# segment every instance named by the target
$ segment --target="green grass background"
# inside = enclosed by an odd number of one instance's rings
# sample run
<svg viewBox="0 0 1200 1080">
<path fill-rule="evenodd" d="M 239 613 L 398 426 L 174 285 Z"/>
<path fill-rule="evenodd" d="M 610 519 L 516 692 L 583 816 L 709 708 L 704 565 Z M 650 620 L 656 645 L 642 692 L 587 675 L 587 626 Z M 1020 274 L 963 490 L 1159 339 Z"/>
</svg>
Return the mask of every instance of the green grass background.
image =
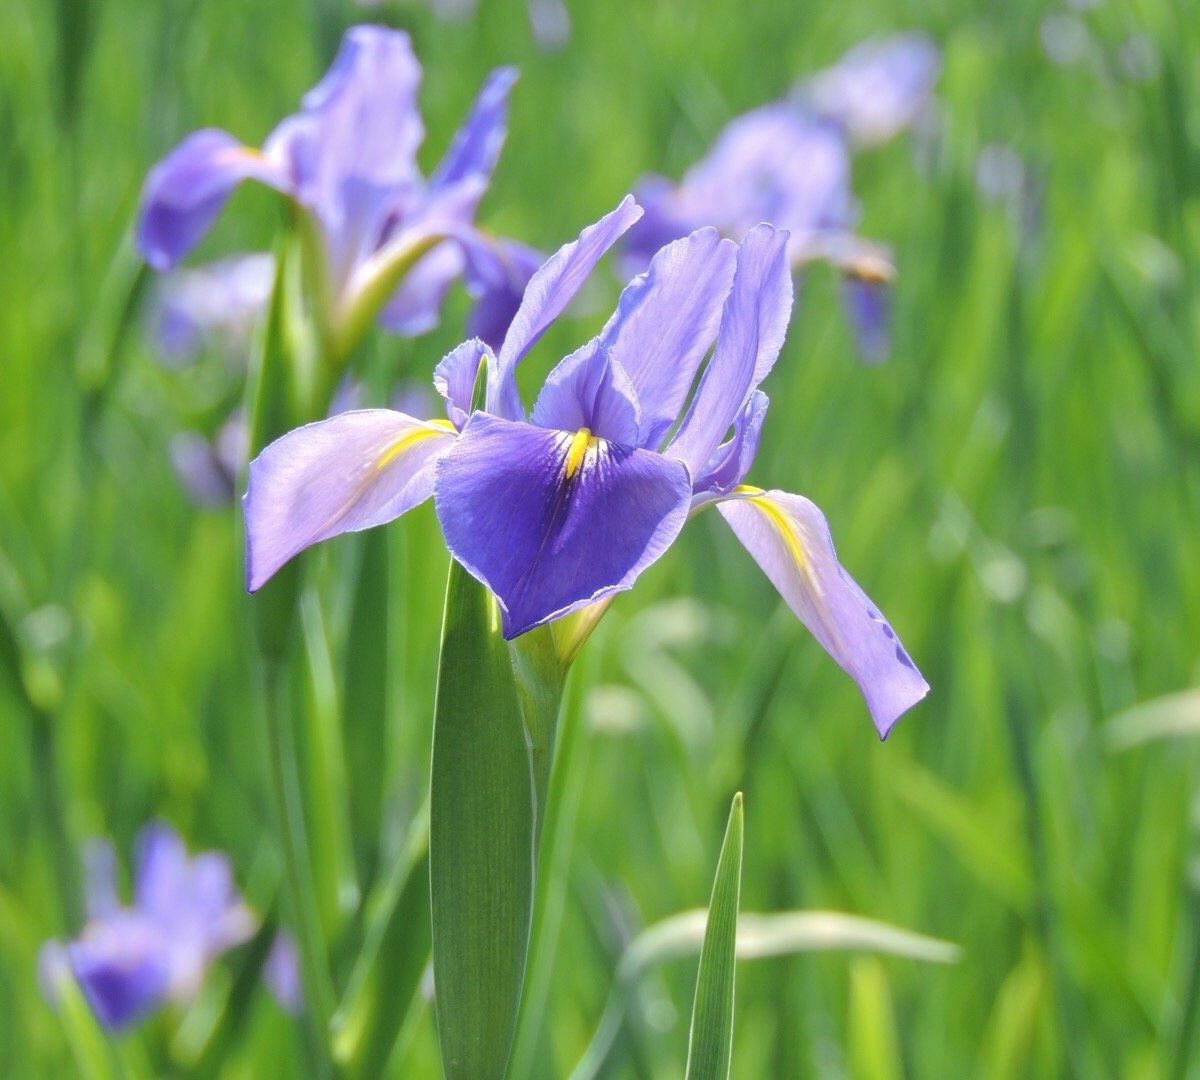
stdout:
<svg viewBox="0 0 1200 1080">
<path fill-rule="evenodd" d="M 900 139 L 855 161 L 865 232 L 896 247 L 896 355 L 880 369 L 859 365 L 827 271 L 805 279 L 784 354 L 765 387 L 773 402 L 752 483 L 806 493 L 827 512 L 843 560 L 889 617 L 934 689 L 881 746 L 852 684 L 793 619 L 717 515 L 705 515 L 606 617 L 575 674 L 569 708 L 576 730 L 564 811 L 569 841 L 552 875 L 562 914 L 538 979 L 543 1015 L 523 1036 L 530 1076 L 566 1076 L 599 1022 L 621 947 L 643 925 L 706 902 L 731 793 L 746 793 L 744 910 L 831 909 L 868 916 L 962 944 L 952 967 L 829 952 L 740 965 L 733 1068 L 735 1077 L 1200 1076 L 1196 1021 L 1200 950 L 1195 742 L 1185 737 L 1117 751 L 1103 726 L 1115 713 L 1200 681 L 1200 362 L 1200 16 L 1183 0 L 1110 0 L 1078 15 L 1089 37 L 1076 64 L 1052 64 L 1038 37 L 1052 3 L 955 0 L 572 3 L 573 38 L 560 54 L 537 51 L 521 4 L 484 2 L 475 20 L 446 24 L 413 4 L 372 10 L 265 0 L 0 0 L 0 1003 L 0 1060 L 9 1076 L 63 1076 L 75 1069 L 60 1022 L 36 989 L 36 948 L 80 926 L 78 846 L 87 835 L 111 835 L 126 858 L 138 827 L 157 815 L 174 823 L 194 846 L 228 850 L 248 898 L 273 913 L 281 870 L 271 833 L 235 512 L 194 509 L 172 475 L 166 443 L 180 425 L 213 432 L 240 392 L 238 378 L 212 359 L 189 372 L 166 372 L 136 329 L 110 359 L 104 353 L 129 283 L 128 232 L 146 169 L 188 131 L 216 124 L 255 144 L 325 69 L 343 25 L 371 16 L 409 28 L 425 69 L 426 163 L 435 161 L 488 69 L 518 64 L 510 137 L 481 218 L 495 230 L 551 249 L 616 203 L 644 170 L 678 176 L 732 115 L 770 99 L 869 33 L 926 29 L 944 49 L 937 140 Z M 425 790 L 445 556 L 429 506 L 373 540 L 341 539 L 311 557 L 322 596 L 303 708 L 338 725 L 345 751 L 357 876 L 366 897 L 394 864 Z M 205 997 L 122 1038 L 117 1053 L 131 1072 L 289 1075 L 303 1066 L 300 1029 L 261 992 L 241 1011 L 218 1066 L 201 1051 L 240 967 L 237 955 L 219 964 Z M 640 984 L 604 1075 L 670 1077 L 682 1073 L 695 961 L 672 961 Z M 373 340 L 375 370 L 423 379 L 461 333 L 461 296 L 438 331 L 415 341 Z M 321 827 L 311 829 L 337 978 L 344 981 L 362 930 L 355 897 L 337 896 Z M 239 192 L 204 252 L 268 246 L 281 218 L 269 194 Z M 1025 208 L 983 201 L 973 180 L 979 150 L 1007 143 L 1029 170 Z M 528 364 L 533 382 L 610 311 L 618 283 L 597 274 L 590 313 L 558 324 Z M 375 633 L 347 648 L 353 599 L 343 584 L 363 554 L 385 575 Z M 388 1074 L 432 1076 L 437 1060 L 432 1010 L 418 998 Z M 382 975 L 424 963 L 427 926 L 390 938 Z M 1125 77 L 1121 52 L 1139 34 L 1158 60 L 1148 82 Z M 309 741 L 311 788 L 325 765 Z"/>
</svg>

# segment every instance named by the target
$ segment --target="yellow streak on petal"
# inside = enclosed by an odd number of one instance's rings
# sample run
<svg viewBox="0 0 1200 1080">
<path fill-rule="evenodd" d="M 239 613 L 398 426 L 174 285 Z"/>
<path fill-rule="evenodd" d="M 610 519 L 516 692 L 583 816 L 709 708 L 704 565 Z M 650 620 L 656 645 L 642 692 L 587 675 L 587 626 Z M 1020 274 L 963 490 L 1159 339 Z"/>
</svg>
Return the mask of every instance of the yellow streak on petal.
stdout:
<svg viewBox="0 0 1200 1080">
<path fill-rule="evenodd" d="M 577 472 L 584 462 L 588 451 L 600 444 L 600 439 L 592 435 L 589 429 L 581 428 L 572 435 L 565 461 L 565 476 L 568 480 Z"/>
<path fill-rule="evenodd" d="M 452 423 L 446 419 L 434 419 L 425 422 L 425 426 L 421 427 L 409 432 L 394 442 L 381 456 L 377 461 L 375 467 L 376 471 L 381 471 L 399 456 L 415 444 L 428 438 L 437 437 L 447 432 L 454 433 L 455 429 Z M 439 430 L 430 430 L 432 427 Z"/>
<path fill-rule="evenodd" d="M 795 527 L 783 511 L 758 488 L 747 485 L 734 488 L 734 492 L 750 496 L 748 500 L 754 504 L 773 525 L 783 540 L 799 572 L 807 581 L 808 585 L 814 596 L 819 598 L 823 593 Z"/>
</svg>

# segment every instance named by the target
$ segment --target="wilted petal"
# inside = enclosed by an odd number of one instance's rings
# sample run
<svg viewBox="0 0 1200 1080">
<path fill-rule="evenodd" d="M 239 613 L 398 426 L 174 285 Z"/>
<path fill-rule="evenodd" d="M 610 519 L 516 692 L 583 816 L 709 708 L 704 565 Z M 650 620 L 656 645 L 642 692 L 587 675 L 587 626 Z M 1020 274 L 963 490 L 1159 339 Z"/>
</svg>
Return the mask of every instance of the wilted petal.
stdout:
<svg viewBox="0 0 1200 1080">
<path fill-rule="evenodd" d="M 203 129 L 187 137 L 149 173 L 142 195 L 137 244 L 142 255 L 153 268 L 162 271 L 171 268 L 193 248 L 209 229 L 237 185 L 248 179 L 254 179 L 282 191 L 290 190 L 289 178 L 276 162 L 259 152 L 244 146 L 231 135 L 218 129 Z"/>
<path fill-rule="evenodd" d="M 721 238 L 716 229 L 707 226 L 659 250 L 646 273 L 632 280 L 623 292 L 617 309 L 600 336 L 633 384 L 642 414 L 642 430 L 639 445 L 655 449 L 677 418 L 696 373 L 716 334 L 736 266 L 737 244 Z"/>
<path fill-rule="evenodd" d="M 832 67 L 814 77 L 803 91 L 814 106 L 824 114 L 838 121 L 859 145 L 874 145 L 888 140 L 912 122 L 928 99 L 940 71 L 940 54 L 934 42 L 924 34 L 905 34 L 886 39 L 866 41 L 852 49 Z"/>
<path fill-rule="evenodd" d="M 693 473 L 698 473 L 708 462 L 754 390 L 771 369 L 782 347 L 792 306 L 793 286 L 786 255 L 787 233 L 762 224 L 749 232 L 740 246 L 733 286 L 725 305 L 717 344 L 685 419 L 667 452 L 686 463 Z"/>
<path fill-rule="evenodd" d="M 717 450 L 701 474 L 694 482 L 693 507 L 711 498 L 725 494 L 741 483 L 750 470 L 757 452 L 762 428 L 769 402 L 766 394 L 756 390 L 735 422 L 733 436 Z"/>
<path fill-rule="evenodd" d="M 518 75 L 516 68 L 498 68 L 490 74 L 462 126 L 456 134 L 444 158 L 430 179 L 431 186 L 453 183 L 470 176 L 490 177 L 503 146 L 507 130 L 508 97 Z"/>
<path fill-rule="evenodd" d="M 847 274 L 843 280 L 842 289 L 843 297 L 861 357 L 869 363 L 878 363 L 887 359 L 891 348 L 890 324 L 891 306 L 891 283 L 885 278 Z"/>
<path fill-rule="evenodd" d="M 837 662 L 857 682 L 881 737 L 885 737 L 899 716 L 925 696 L 929 688 L 888 623 L 837 560 L 825 518 L 814 504 L 803 497 L 776 490 L 721 502 L 717 508 L 798 617 Z"/>
<path fill-rule="evenodd" d="M 471 411 L 475 384 L 481 363 L 491 364 L 495 362 L 490 349 L 483 341 L 472 339 L 459 345 L 442 359 L 435 368 L 433 380 L 435 388 L 445 400 L 448 417 L 456 428 L 462 429 Z"/>
<path fill-rule="evenodd" d="M 453 433 L 437 422 L 425 422 L 388 410 L 361 410 L 301 427 L 270 444 L 250 465 L 248 487 L 244 501 L 246 532 L 247 588 L 255 592 L 287 561 L 313 543 L 347 532 L 360 530 L 392 520 L 426 499 L 432 492 L 431 464 L 453 441 Z"/>
<path fill-rule="evenodd" d="M 686 521 L 691 487 L 684 466 L 653 453 L 603 442 L 581 445 L 572 435 L 476 413 L 453 450 L 438 461 L 435 503 L 446 541 L 454 557 L 495 593 L 501 603 L 504 633 L 509 638 L 633 584 L 639 574 L 665 552 Z"/>
<path fill-rule="evenodd" d="M 532 423 L 540 427 L 570 432 L 586 429 L 592 435 L 628 446 L 639 445 L 640 412 L 637 395 L 628 376 L 598 338 L 593 340 L 561 361 L 550 373 L 539 395 L 531 416 Z"/>
<path fill-rule="evenodd" d="M 562 247 L 533 275 L 526 288 L 521 305 L 513 319 L 499 354 L 495 381 L 489 384 L 488 412 L 515 420 L 524 414 L 515 382 L 515 366 L 575 295 L 599 260 L 625 231 L 641 216 L 641 210 L 631 196 L 627 196 L 616 209 L 582 231 L 578 239 Z"/>
</svg>

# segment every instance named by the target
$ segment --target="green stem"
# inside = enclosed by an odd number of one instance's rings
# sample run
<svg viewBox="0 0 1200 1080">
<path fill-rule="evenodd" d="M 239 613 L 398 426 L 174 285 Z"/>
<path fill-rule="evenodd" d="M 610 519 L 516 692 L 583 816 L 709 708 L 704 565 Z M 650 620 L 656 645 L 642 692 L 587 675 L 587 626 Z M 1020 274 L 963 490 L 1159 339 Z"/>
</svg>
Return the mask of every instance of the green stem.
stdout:
<svg viewBox="0 0 1200 1080">
<path fill-rule="evenodd" d="M 299 785 L 295 743 L 283 697 L 280 668 L 275 664 L 264 660 L 264 685 L 265 727 L 271 785 L 278 823 L 278 833 L 284 859 L 287 889 L 301 961 L 302 980 L 307 1008 L 307 1022 L 317 1058 L 312 1064 L 314 1076 L 325 1077 L 333 1076 L 330 1022 L 334 1009 L 334 995 L 331 977 L 325 962 L 326 955 L 312 882 Z"/>
</svg>

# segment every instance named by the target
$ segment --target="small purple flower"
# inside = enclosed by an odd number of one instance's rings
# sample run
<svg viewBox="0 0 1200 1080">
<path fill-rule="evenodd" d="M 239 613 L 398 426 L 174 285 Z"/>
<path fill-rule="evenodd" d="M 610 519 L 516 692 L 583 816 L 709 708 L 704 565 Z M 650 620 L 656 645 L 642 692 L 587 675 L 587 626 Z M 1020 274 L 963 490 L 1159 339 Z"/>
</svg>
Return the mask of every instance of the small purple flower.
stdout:
<svg viewBox="0 0 1200 1080">
<path fill-rule="evenodd" d="M 280 930 L 275 937 L 263 967 L 263 978 L 269 991 L 284 1011 L 294 1015 L 299 1013 L 303 1006 L 303 990 L 299 951 L 295 939 L 285 930 Z"/>
<path fill-rule="evenodd" d="M 660 246 L 705 225 L 715 226 L 725 237 L 741 237 L 761 221 L 789 231 L 788 257 L 793 269 L 826 259 L 848 277 L 849 313 L 865 358 L 875 362 L 885 357 L 890 333 L 877 320 L 889 307 L 885 289 L 895 274 L 888 249 L 856 235 L 860 211 L 850 187 L 851 145 L 879 143 L 913 121 L 927 101 L 940 64 L 935 46 L 921 35 L 905 35 L 883 41 L 862 44 L 829 69 L 800 84 L 792 99 L 768 104 L 733 119 L 718 136 L 708 154 L 688 170 L 678 185 L 655 175 L 641 181 L 639 195 L 647 214 L 631 232 L 625 247 L 627 269 L 640 270 Z"/>
<path fill-rule="evenodd" d="M 191 134 L 150 172 L 143 194 L 137 244 L 149 264 L 160 271 L 172 268 L 207 233 L 235 188 L 244 180 L 255 180 L 288 195 L 301 210 L 308 256 L 316 265 L 314 289 L 334 354 L 343 357 L 377 314 L 386 327 L 400 334 L 420 334 L 435 325 L 444 296 L 455 279 L 463 278 L 472 294 L 487 296 L 498 284 L 514 290 L 510 275 L 518 266 L 472 224 L 505 139 L 508 94 L 517 76 L 512 68 L 497 69 L 488 78 L 464 124 L 431 177 L 422 177 L 415 158 L 425 131 L 415 100 L 422 72 L 405 33 L 380 27 L 358 26 L 348 31 L 330 71 L 303 99 L 301 111 L 278 124 L 260 151 L 245 146 L 225 131 L 209 128 Z"/>
<path fill-rule="evenodd" d="M 515 368 L 576 293 L 599 259 L 642 215 L 629 198 L 553 256 L 534 274 L 498 355 L 477 339 L 461 344 L 438 364 L 433 382 L 446 401 L 447 419 L 424 421 L 390 410 L 364 410 L 299 428 L 268 446 L 251 464 L 245 504 L 248 588 L 256 590 L 291 557 L 316 541 L 390 521 L 432 496 L 452 556 L 496 595 L 506 638 L 581 611 L 626 589 L 670 547 L 690 515 L 713 503 L 812 633 L 860 686 L 881 736 L 929 689 L 888 624 L 838 563 L 824 518 L 808 499 L 742 484 L 756 453 L 768 399 L 758 388 L 780 353 L 793 301 L 786 231 L 756 225 L 738 245 L 707 226 L 667 245 L 624 291 L 617 310 L 598 336 L 558 363 L 528 416 L 516 387 Z M 480 363 L 487 369 L 486 408 L 472 412 L 472 392 Z"/>
<path fill-rule="evenodd" d="M 116 860 L 110 844 L 93 842 L 86 857 L 88 921 L 79 937 L 65 945 L 52 940 L 43 947 L 39 965 L 44 986 L 52 998 L 58 979 L 74 976 L 100 1021 L 111 1030 L 123 1029 L 169 1001 L 186 1001 L 195 996 L 213 959 L 228 949 L 247 940 L 255 931 L 258 921 L 236 892 L 228 857 L 217 852 L 203 852 L 189 859 L 183 840 L 166 824 L 153 824 L 143 829 L 138 839 L 133 905 L 121 906 L 116 887 Z"/>
</svg>

